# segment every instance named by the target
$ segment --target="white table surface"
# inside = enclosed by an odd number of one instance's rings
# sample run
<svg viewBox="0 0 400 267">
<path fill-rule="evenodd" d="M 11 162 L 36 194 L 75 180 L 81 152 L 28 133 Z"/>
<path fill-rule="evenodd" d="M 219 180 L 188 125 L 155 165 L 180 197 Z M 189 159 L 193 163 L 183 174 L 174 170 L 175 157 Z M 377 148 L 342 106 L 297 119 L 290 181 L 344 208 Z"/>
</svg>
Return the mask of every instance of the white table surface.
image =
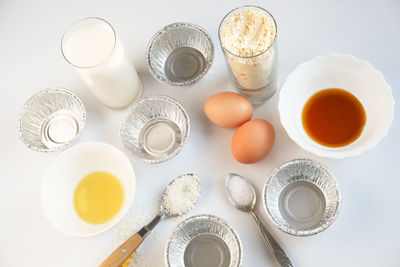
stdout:
<svg viewBox="0 0 400 267">
<path fill-rule="evenodd" d="M 343 196 L 342 208 L 336 221 L 326 231 L 311 237 L 293 237 L 281 232 L 266 221 L 296 266 L 400 266 L 400 175 L 400 143 L 399 104 L 395 110 L 395 119 L 389 133 L 377 147 L 359 156 L 341 160 L 323 159 L 305 152 L 289 138 L 280 124 L 277 109 L 277 94 L 266 104 L 255 109 L 254 117 L 270 120 L 276 129 L 276 143 L 270 155 L 261 162 L 251 165 L 243 165 L 235 162 L 230 152 L 230 141 L 234 131 L 213 126 L 205 117 L 202 107 L 208 96 L 231 88 L 217 35 L 218 25 L 225 14 L 234 7 L 249 3 L 241 1 L 183 1 L 134 1 L 76 0 L 60 1 L 42 0 L 36 1 L 0 0 L 0 72 L 1 82 L 0 195 L 0 267 L 25 266 L 97 266 L 117 245 L 121 232 L 126 235 L 135 230 L 122 223 L 111 230 L 94 237 L 78 238 L 67 236 L 55 230 L 44 217 L 40 203 L 41 183 L 46 168 L 60 152 L 42 153 L 29 150 L 18 139 L 16 128 L 16 116 L 25 101 L 40 89 L 59 86 L 70 89 L 81 97 L 87 109 L 87 125 L 78 143 L 90 141 L 104 141 L 122 149 L 117 131 L 124 112 L 107 109 L 94 99 L 78 76 L 63 59 L 60 50 L 60 39 L 67 26 L 81 17 L 98 16 L 106 19 L 114 26 L 128 54 L 144 83 L 144 94 L 165 94 L 176 98 L 187 108 L 192 124 L 189 140 L 180 154 L 165 163 L 153 165 L 132 161 L 137 175 L 137 189 L 132 209 L 154 212 L 157 199 L 165 185 L 174 177 L 187 172 L 197 173 L 203 180 L 204 185 L 201 199 L 189 215 L 206 213 L 215 214 L 227 220 L 237 231 L 243 243 L 243 266 L 277 266 L 250 215 L 234 209 L 228 202 L 224 187 L 224 178 L 228 172 L 237 172 L 249 178 L 260 193 L 267 174 L 278 164 L 294 158 L 305 157 L 319 160 L 327 165 L 338 178 Z M 270 1 L 250 1 L 269 10 L 277 19 L 279 42 L 279 66 L 281 81 L 299 64 L 316 56 L 332 53 L 350 54 L 368 61 L 382 71 L 392 88 L 395 99 L 400 102 L 400 77 L 399 73 L 400 51 L 400 0 L 321 1 L 317 0 L 293 1 Z M 211 35 L 215 43 L 216 53 L 214 64 L 207 75 L 195 85 L 183 88 L 174 88 L 161 84 L 151 77 L 145 67 L 144 56 L 147 43 L 153 34 L 163 26 L 176 21 L 189 21 L 203 26 Z M 164 245 L 180 219 L 168 219 L 159 224 L 157 231 L 143 243 L 140 266 L 164 266 Z M 268 220 L 260 202 L 258 208 L 263 218 Z"/>
</svg>

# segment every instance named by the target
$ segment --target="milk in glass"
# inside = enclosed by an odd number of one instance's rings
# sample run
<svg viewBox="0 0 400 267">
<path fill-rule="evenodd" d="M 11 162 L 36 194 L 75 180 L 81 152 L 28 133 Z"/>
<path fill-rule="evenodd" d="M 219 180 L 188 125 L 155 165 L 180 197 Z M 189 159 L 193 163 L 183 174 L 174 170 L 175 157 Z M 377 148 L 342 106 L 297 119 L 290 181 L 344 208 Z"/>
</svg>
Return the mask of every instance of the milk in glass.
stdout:
<svg viewBox="0 0 400 267">
<path fill-rule="evenodd" d="M 111 108 L 121 108 L 130 104 L 141 96 L 142 86 L 141 82 L 133 65 L 127 59 L 122 45 L 117 37 L 113 28 L 108 22 L 98 18 L 87 18 L 79 21 L 72 25 L 64 35 L 62 42 L 62 51 L 65 58 L 74 68 L 80 75 L 94 95 L 105 105 Z"/>
</svg>

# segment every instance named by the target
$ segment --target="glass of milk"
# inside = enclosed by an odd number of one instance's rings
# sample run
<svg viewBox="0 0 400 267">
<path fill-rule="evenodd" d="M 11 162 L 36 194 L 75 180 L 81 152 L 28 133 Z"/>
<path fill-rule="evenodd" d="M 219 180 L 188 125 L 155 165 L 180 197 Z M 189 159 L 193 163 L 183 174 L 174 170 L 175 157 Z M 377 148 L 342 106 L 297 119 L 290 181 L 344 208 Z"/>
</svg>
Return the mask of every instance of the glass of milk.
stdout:
<svg viewBox="0 0 400 267">
<path fill-rule="evenodd" d="M 117 37 L 113 27 L 106 21 L 100 18 L 91 17 L 80 20 L 71 25 L 63 35 L 61 46 L 63 55 L 66 60 L 79 74 L 85 82 L 93 94 L 106 106 L 112 108 L 122 108 L 127 106 L 139 98 L 142 92 L 142 83 L 134 67 L 128 60 L 125 54 L 124 48 Z"/>
</svg>

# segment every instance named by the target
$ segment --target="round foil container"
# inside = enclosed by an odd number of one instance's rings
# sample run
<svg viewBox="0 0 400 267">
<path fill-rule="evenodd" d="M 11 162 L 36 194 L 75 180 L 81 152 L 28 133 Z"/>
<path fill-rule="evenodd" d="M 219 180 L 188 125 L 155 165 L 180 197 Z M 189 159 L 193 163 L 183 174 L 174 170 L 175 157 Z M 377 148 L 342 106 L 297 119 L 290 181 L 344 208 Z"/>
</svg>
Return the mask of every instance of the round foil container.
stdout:
<svg viewBox="0 0 400 267">
<path fill-rule="evenodd" d="M 212 65 L 214 57 L 214 47 L 212 39 L 206 31 L 201 27 L 195 24 L 180 22 L 168 25 L 160 30 L 153 36 L 148 45 L 146 53 L 146 63 L 149 70 L 154 78 L 163 83 L 175 86 L 181 86 L 190 85 L 196 82 L 206 74 Z"/>
<path fill-rule="evenodd" d="M 190 119 L 184 107 L 177 101 L 171 97 L 160 95 L 151 95 L 140 100 L 135 103 L 128 109 L 126 117 L 122 120 L 120 131 L 120 138 L 123 145 L 130 155 L 137 160 L 149 163 L 159 163 L 170 159 L 176 155 L 181 151 L 189 136 L 190 130 Z"/>
<path fill-rule="evenodd" d="M 268 216 L 277 227 L 284 232 L 297 236 L 306 236 L 316 234 L 324 230 L 330 226 L 336 218 L 340 209 L 341 203 L 341 196 L 338 183 L 332 173 L 324 166 L 318 162 L 308 159 L 296 159 L 282 164 L 273 170 L 266 180 L 263 190 L 263 204 Z"/>
<path fill-rule="evenodd" d="M 75 94 L 68 90 L 60 88 L 51 88 L 40 91 L 26 102 L 18 116 L 17 125 L 20 139 L 28 148 L 42 152 L 47 152 L 61 150 L 70 146 L 79 136 L 85 124 L 86 118 L 86 112 L 83 103 Z"/>
<path fill-rule="evenodd" d="M 212 215 L 197 215 L 187 219 L 179 224 L 171 236 L 167 244 L 165 254 L 166 266 L 170 267 L 209 266 L 232 267 L 242 266 L 242 247 L 241 242 L 235 230 L 229 226 L 225 220 Z"/>
</svg>

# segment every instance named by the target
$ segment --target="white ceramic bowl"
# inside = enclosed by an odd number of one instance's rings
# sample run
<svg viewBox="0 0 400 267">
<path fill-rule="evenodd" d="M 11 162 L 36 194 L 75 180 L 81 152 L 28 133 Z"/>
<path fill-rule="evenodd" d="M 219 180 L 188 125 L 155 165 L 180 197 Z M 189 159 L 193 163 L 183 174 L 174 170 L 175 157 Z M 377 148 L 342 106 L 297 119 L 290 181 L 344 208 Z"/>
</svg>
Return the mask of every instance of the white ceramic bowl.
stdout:
<svg viewBox="0 0 400 267">
<path fill-rule="evenodd" d="M 127 212 L 133 200 L 136 185 L 134 170 L 128 158 L 118 149 L 108 144 L 99 142 L 91 142 L 77 145 L 64 152 L 55 159 L 49 167 L 44 179 L 42 187 L 42 203 L 44 214 L 52 225 L 61 232 L 74 236 L 92 236 L 103 232 L 109 229 L 117 223 Z M 115 217 L 103 224 L 91 224 L 83 221 L 76 213 L 73 206 L 73 195 L 76 187 L 82 178 L 93 171 L 105 171 L 117 176 L 124 188 L 125 197 L 122 207 Z"/>
<path fill-rule="evenodd" d="M 376 146 L 379 142 L 387 133 L 393 120 L 394 105 L 394 101 L 390 87 L 385 80 L 381 72 L 375 69 L 372 65 L 365 61 L 360 60 L 352 56 L 334 54 L 330 55 L 317 57 L 298 66 L 288 77 L 280 92 L 279 105 L 279 110 L 281 122 L 291 139 L 304 149 L 315 154 L 323 157 L 336 158 L 343 158 L 360 154 Z M 366 112 L 366 124 L 360 137 L 354 142 L 346 146 L 337 148 L 326 147 L 319 144 L 310 138 L 304 130 L 301 117 L 303 108 L 308 99 L 316 92 L 328 88 L 339 88 L 344 89 L 350 92 L 360 100 Z"/>
</svg>

